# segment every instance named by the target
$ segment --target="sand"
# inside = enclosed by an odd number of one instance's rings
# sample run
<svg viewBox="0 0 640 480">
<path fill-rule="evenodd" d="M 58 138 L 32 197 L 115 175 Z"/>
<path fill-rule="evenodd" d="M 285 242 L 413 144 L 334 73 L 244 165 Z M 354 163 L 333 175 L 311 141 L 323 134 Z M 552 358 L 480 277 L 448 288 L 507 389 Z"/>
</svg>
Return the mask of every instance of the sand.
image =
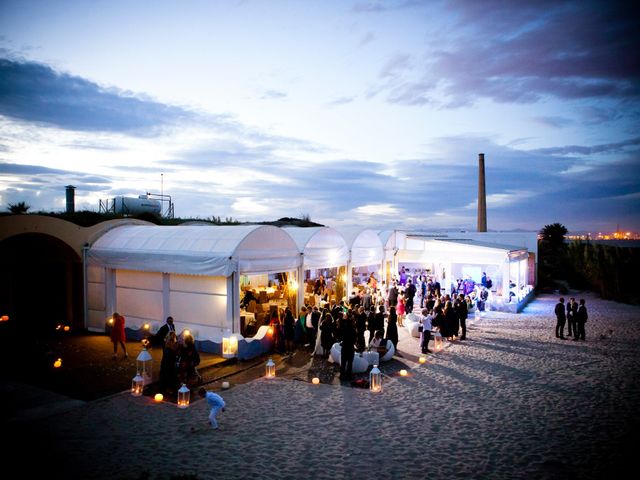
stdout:
<svg viewBox="0 0 640 480">
<path fill-rule="evenodd" d="M 589 313 L 586 342 L 562 341 L 554 337 L 556 296 L 540 295 L 520 315 L 492 312 L 469 320 L 468 341 L 448 344 L 444 351 L 429 356 L 427 365 L 418 365 L 418 339 L 409 337 L 402 328 L 399 349 L 403 357 L 385 371 L 409 368 L 409 377 L 386 376 L 382 395 L 346 386 L 309 384 L 304 376 L 256 380 L 221 392 L 228 405 L 218 418 L 221 428 L 214 431 L 207 426 L 208 406 L 200 399 L 184 411 L 169 403 L 154 404 L 148 397 L 133 397 L 126 392 L 86 403 L 41 419 L 20 422 L 18 439 L 44 449 L 37 457 L 53 462 L 52 475 L 68 478 L 141 478 L 164 479 L 192 475 L 201 478 L 347 479 L 366 478 L 526 479 L 615 478 L 616 469 L 630 461 L 631 442 L 638 440 L 640 307 L 603 301 L 585 293 Z"/>
</svg>

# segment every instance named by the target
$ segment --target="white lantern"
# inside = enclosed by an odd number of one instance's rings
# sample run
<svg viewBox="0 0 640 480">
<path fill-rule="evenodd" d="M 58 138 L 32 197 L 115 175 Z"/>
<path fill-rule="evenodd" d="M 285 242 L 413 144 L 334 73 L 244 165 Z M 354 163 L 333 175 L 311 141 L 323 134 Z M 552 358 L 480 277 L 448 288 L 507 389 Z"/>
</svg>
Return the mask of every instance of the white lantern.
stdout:
<svg viewBox="0 0 640 480">
<path fill-rule="evenodd" d="M 440 351 L 442 350 L 444 346 L 444 342 L 442 336 L 439 332 L 435 332 L 433 336 L 434 342 L 434 350 L 436 351 Z"/>
<path fill-rule="evenodd" d="M 266 364 L 266 377 L 269 378 L 274 378 L 276 375 L 275 364 L 272 359 L 271 356 Z"/>
<path fill-rule="evenodd" d="M 140 396 L 143 394 L 144 380 L 142 376 L 137 371 L 136 376 L 133 377 L 131 389 L 131 394 L 134 396 Z"/>
<path fill-rule="evenodd" d="M 144 346 L 142 350 L 136 360 L 137 371 L 142 377 L 145 385 L 149 385 L 152 381 L 152 369 L 153 361 L 152 357 Z"/>
<path fill-rule="evenodd" d="M 382 392 L 382 375 L 380 371 L 377 367 L 377 365 L 374 365 L 370 373 L 370 391 L 375 392 Z"/>
<path fill-rule="evenodd" d="M 238 345 L 238 339 L 235 335 L 228 338 L 223 336 L 222 343 L 222 356 L 225 358 L 232 358 L 237 355 Z"/>
<path fill-rule="evenodd" d="M 178 391 L 178 395 L 177 406 L 180 408 L 186 408 L 189 406 L 190 400 L 190 389 L 185 385 L 187 384 L 183 384 L 181 388 Z"/>
</svg>

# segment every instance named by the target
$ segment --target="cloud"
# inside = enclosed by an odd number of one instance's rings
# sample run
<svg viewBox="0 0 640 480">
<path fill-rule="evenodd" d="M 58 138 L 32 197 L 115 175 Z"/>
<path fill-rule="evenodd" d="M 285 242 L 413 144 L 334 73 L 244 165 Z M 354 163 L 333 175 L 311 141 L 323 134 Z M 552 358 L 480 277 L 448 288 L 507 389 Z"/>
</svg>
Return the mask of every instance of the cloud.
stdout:
<svg viewBox="0 0 640 480">
<path fill-rule="evenodd" d="M 640 145 L 640 137 L 636 137 L 620 142 L 588 146 L 572 145 L 568 146 L 544 148 L 540 149 L 532 150 L 531 153 L 537 153 L 547 155 L 572 155 L 576 154 L 583 155 L 604 154 L 621 153 L 628 147 L 635 147 Z"/>
<path fill-rule="evenodd" d="M 263 99 L 282 99 L 287 97 L 287 94 L 283 92 L 274 90 L 267 90 L 262 94 L 260 98 Z"/>
<path fill-rule="evenodd" d="M 640 62 L 636 53 L 640 50 L 640 8 L 632 2 L 556 2 L 552 1 L 530 2 L 505 2 L 498 0 L 479 2 L 452 0 L 443 2 L 440 18 L 450 18 L 437 25 L 442 32 L 437 43 L 426 43 L 421 61 L 415 60 L 410 70 L 406 62 L 400 64 L 406 70 L 390 69 L 396 74 L 392 81 L 378 87 L 396 93 L 388 97 L 388 102 L 406 105 L 421 105 L 437 92 L 443 108 L 457 108 L 472 104 L 485 97 L 499 103 L 533 103 L 549 97 L 567 100 L 602 99 L 631 100 L 640 97 Z M 382 75 L 387 81 L 389 66 L 389 61 L 382 66 Z M 382 4 L 368 4 L 370 11 L 382 9 Z"/>
<path fill-rule="evenodd" d="M 145 136 L 152 134 L 155 129 L 186 119 L 193 119 L 195 114 L 187 110 L 142 98 L 133 94 L 114 89 L 108 89 L 80 77 L 58 72 L 46 65 L 40 63 L 0 58 L 0 115 L 23 121 L 47 124 L 69 130 L 116 132 Z"/>
<path fill-rule="evenodd" d="M 328 106 L 336 106 L 343 105 L 351 103 L 355 100 L 355 97 L 340 97 L 328 102 L 327 103 Z"/>
<path fill-rule="evenodd" d="M 532 119 L 537 123 L 546 126 L 554 128 L 563 128 L 570 125 L 574 124 L 574 121 L 570 119 L 565 117 L 555 116 L 539 116 Z"/>
</svg>

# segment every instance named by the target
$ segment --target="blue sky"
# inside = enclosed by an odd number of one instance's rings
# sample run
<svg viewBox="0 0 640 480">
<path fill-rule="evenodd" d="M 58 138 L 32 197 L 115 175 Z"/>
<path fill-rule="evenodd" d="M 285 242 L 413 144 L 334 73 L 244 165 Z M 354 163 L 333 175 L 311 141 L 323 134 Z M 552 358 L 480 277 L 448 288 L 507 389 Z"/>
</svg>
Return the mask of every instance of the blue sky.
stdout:
<svg viewBox="0 0 640 480">
<path fill-rule="evenodd" d="M 185 1 L 5 1 L 0 2 L 0 208 L 24 200 L 35 210 L 64 210 L 64 185 L 76 185 L 77 207 L 97 210 L 99 199 L 155 192 L 172 195 L 177 216 L 206 218 L 216 216 L 258 221 L 307 214 L 314 220 L 329 225 L 357 224 L 385 228 L 475 229 L 478 152 L 486 155 L 489 230 L 539 229 L 547 223 L 562 222 L 572 231 L 640 230 L 640 14 L 632 2 L 486 1 Z"/>
</svg>

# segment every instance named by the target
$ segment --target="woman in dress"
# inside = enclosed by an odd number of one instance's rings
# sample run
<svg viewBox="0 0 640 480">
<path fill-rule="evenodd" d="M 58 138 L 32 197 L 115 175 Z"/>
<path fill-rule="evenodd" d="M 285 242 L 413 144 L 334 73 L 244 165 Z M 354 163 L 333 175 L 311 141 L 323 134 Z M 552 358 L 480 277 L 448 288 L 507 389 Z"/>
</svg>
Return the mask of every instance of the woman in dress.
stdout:
<svg viewBox="0 0 640 480">
<path fill-rule="evenodd" d="M 166 336 L 163 348 L 163 354 L 160 367 L 160 383 L 162 388 L 169 391 L 173 390 L 177 387 L 178 372 L 176 364 L 178 356 L 178 340 L 175 331 L 169 331 Z"/>
<path fill-rule="evenodd" d="M 283 322 L 283 328 L 285 348 L 285 354 L 289 354 L 293 352 L 294 348 L 294 336 L 295 320 L 291 311 L 289 307 L 286 307 Z"/>
<path fill-rule="evenodd" d="M 326 313 L 324 317 L 320 326 L 321 334 L 321 343 L 323 350 L 323 354 L 324 358 L 328 358 L 331 349 L 334 343 L 334 331 L 333 318 L 330 313 Z"/>
<path fill-rule="evenodd" d="M 387 328 L 385 338 L 392 341 L 395 350 L 397 351 L 398 335 L 397 320 L 398 318 L 395 307 L 389 307 L 389 314 L 387 320 Z"/>
<path fill-rule="evenodd" d="M 128 354 L 126 348 L 125 317 L 116 312 L 113 315 L 113 324 L 110 337 L 113 344 L 113 359 L 117 359 L 117 347 L 118 343 L 121 345 L 124 352 L 124 358 L 128 358 Z"/>
</svg>

